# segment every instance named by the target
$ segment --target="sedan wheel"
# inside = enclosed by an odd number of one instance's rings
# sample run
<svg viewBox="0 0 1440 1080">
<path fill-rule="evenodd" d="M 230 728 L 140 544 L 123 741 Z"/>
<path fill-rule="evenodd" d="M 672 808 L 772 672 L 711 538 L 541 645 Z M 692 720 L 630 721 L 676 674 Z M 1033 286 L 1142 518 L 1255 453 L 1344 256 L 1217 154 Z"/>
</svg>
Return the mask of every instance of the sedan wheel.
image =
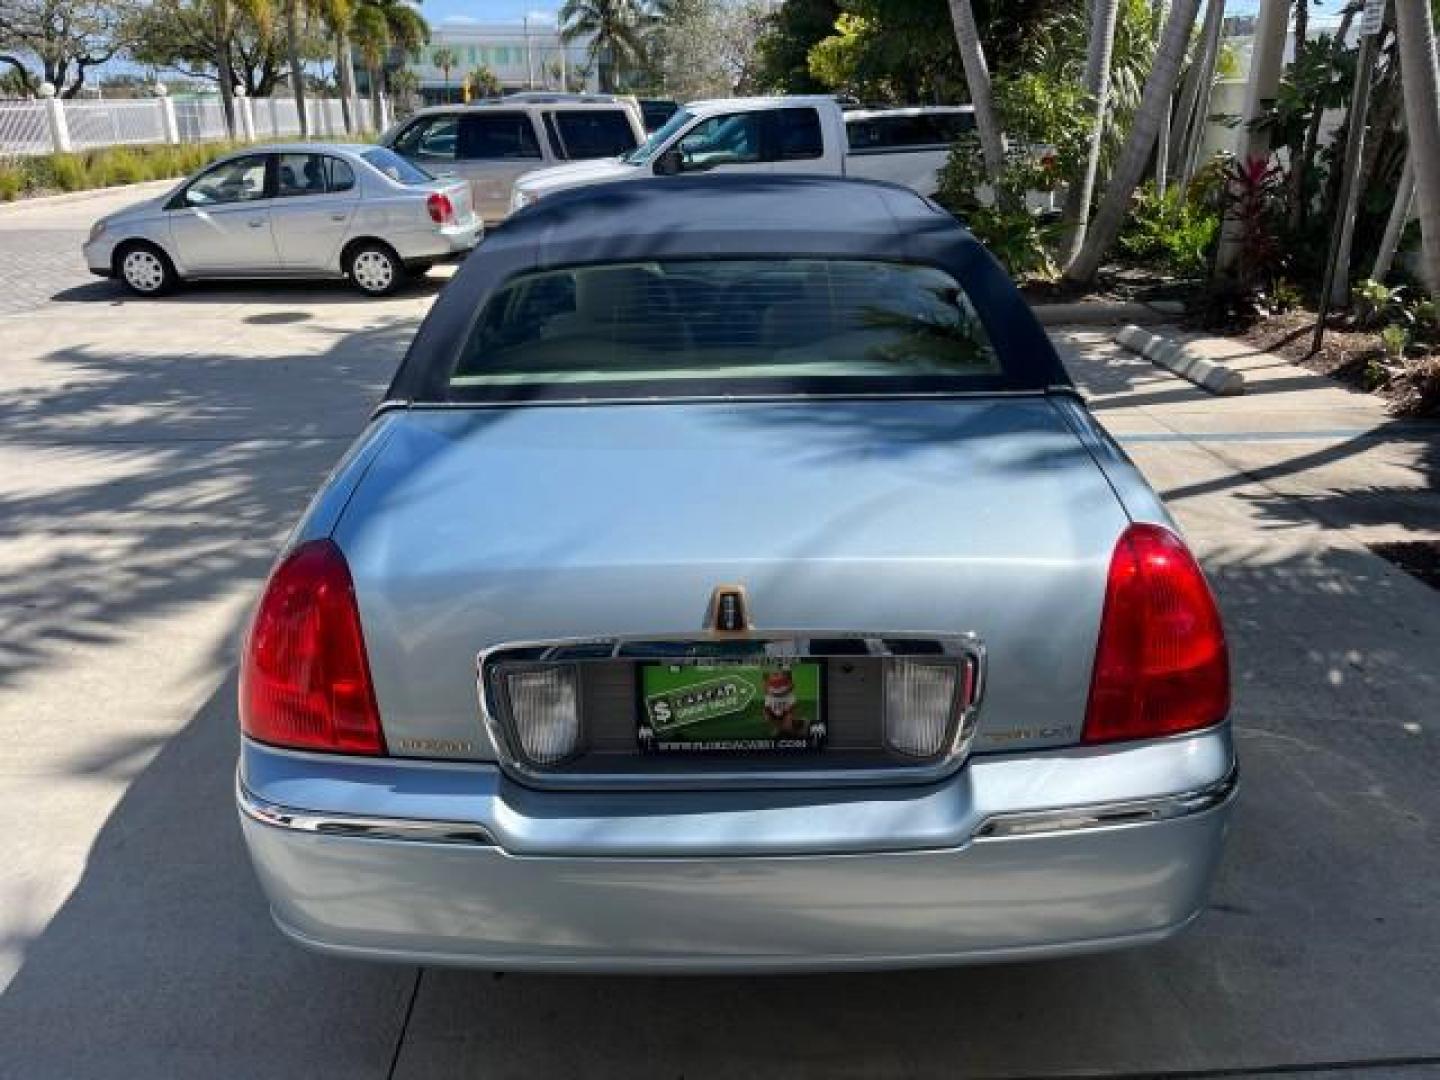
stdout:
<svg viewBox="0 0 1440 1080">
<path fill-rule="evenodd" d="M 403 273 L 403 268 L 394 254 L 385 248 L 376 245 L 359 248 L 352 256 L 349 268 L 349 275 L 355 286 L 368 295 L 375 296 L 387 295 L 399 287 Z"/>
<path fill-rule="evenodd" d="M 148 247 L 136 247 L 125 253 L 120 262 L 120 276 L 125 285 L 137 294 L 148 296 L 157 295 L 167 290 L 173 282 L 173 272 L 162 254 Z"/>
</svg>

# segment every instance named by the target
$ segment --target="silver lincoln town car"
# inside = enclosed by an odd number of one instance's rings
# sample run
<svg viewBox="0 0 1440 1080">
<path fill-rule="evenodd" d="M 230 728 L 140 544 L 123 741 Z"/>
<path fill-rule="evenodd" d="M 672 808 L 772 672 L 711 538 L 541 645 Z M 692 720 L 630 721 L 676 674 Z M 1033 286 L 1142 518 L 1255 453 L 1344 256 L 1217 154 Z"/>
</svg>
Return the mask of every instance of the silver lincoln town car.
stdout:
<svg viewBox="0 0 1440 1080">
<path fill-rule="evenodd" d="M 912 192 L 888 185 L 816 178 L 715 176 L 622 183 L 559 194 L 511 218 L 441 293 L 372 422 L 306 511 L 260 597 L 241 660 L 238 801 L 245 839 L 279 927 L 300 944 L 341 956 L 504 969 L 754 971 L 933 965 L 1062 955 L 1153 942 L 1186 926 L 1204 906 L 1236 788 L 1225 637 L 1209 587 L 1158 498 L 1086 409 L 1042 330 L 998 264 L 955 220 Z"/>
</svg>

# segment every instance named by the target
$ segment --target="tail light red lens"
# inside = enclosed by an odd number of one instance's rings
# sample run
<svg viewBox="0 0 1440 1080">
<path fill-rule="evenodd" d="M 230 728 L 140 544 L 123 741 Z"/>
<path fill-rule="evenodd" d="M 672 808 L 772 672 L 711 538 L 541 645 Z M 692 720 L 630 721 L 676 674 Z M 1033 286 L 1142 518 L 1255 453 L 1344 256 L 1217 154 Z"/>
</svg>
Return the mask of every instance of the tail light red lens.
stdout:
<svg viewBox="0 0 1440 1080">
<path fill-rule="evenodd" d="M 1200 568 L 1181 540 L 1166 528 L 1136 523 L 1123 534 L 1112 556 L 1083 738 L 1086 743 L 1142 739 L 1201 729 L 1225 719 L 1230 705 L 1228 655 L 1218 609 Z"/>
<path fill-rule="evenodd" d="M 285 747 L 356 754 L 385 754 L 385 746 L 368 665 L 352 579 L 342 553 L 330 540 L 316 540 L 301 545 L 277 567 L 266 586 L 247 639 L 240 667 L 240 715 L 242 731 L 254 739 Z"/>
<path fill-rule="evenodd" d="M 442 193 L 432 193 L 427 200 L 427 209 L 431 218 L 435 223 L 440 224 L 451 222 L 454 218 L 454 207 L 448 196 Z"/>
</svg>

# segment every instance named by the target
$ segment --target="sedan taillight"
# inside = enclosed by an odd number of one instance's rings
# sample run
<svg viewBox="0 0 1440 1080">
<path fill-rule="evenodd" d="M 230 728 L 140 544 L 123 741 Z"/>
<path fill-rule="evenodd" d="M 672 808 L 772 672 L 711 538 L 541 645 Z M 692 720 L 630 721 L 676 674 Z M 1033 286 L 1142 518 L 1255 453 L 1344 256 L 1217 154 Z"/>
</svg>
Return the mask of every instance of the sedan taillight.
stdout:
<svg viewBox="0 0 1440 1080">
<path fill-rule="evenodd" d="M 256 740 L 284 747 L 355 754 L 385 754 L 385 745 L 366 655 L 352 579 L 343 555 L 332 541 L 318 540 L 299 545 L 276 569 L 267 584 L 246 641 L 240 668 L 239 708 L 242 731 Z"/>
<path fill-rule="evenodd" d="M 427 209 L 432 220 L 438 224 L 445 224 L 454 220 L 455 214 L 453 205 L 448 196 L 442 193 L 432 193 L 427 200 Z"/>
<path fill-rule="evenodd" d="M 1228 654 L 1219 612 L 1200 568 L 1181 540 L 1166 528 L 1148 524 L 1134 524 L 1120 537 L 1111 560 L 1083 739 L 1090 743 L 1158 737 L 1209 727 L 1225 719 L 1230 705 Z"/>
</svg>

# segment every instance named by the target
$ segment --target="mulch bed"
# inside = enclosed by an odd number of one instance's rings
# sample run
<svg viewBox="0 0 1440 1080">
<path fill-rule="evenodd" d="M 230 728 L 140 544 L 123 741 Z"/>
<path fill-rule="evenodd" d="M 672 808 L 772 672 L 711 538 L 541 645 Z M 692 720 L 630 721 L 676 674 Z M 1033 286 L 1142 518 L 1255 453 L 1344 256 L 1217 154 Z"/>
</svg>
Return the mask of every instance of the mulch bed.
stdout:
<svg viewBox="0 0 1440 1080">
<path fill-rule="evenodd" d="M 1411 347 L 1404 362 L 1387 355 L 1378 330 L 1358 329 L 1331 319 L 1318 352 L 1312 350 L 1315 313 L 1302 308 L 1289 312 L 1272 315 L 1247 328 L 1230 331 L 1229 336 L 1271 352 L 1309 370 L 1334 379 L 1359 391 L 1377 393 L 1386 398 L 1392 413 L 1408 416 L 1440 416 L 1440 357 L 1432 348 L 1427 355 L 1425 346 Z"/>
</svg>

